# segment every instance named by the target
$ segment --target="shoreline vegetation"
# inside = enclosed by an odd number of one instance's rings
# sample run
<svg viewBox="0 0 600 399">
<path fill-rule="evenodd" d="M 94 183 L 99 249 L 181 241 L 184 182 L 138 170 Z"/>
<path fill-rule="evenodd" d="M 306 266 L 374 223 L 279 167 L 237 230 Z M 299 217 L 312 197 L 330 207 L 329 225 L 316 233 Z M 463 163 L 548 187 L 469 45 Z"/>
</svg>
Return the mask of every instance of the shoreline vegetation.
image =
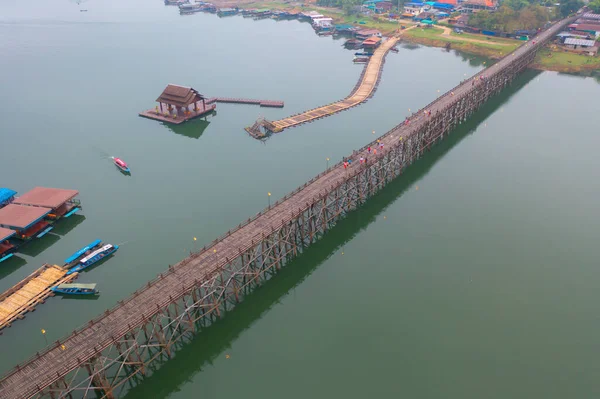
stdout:
<svg viewBox="0 0 600 399">
<path fill-rule="evenodd" d="M 449 48 L 471 54 L 478 55 L 494 59 L 498 59 L 513 51 L 518 47 L 527 43 L 519 40 L 493 37 L 483 35 L 464 33 L 458 34 L 442 22 L 432 27 L 424 28 L 414 28 L 402 34 L 400 42 L 407 42 L 434 47 Z M 255 8 L 259 9 L 266 8 L 290 11 L 290 10 L 317 11 L 328 15 L 338 24 L 351 24 L 365 28 L 379 29 L 385 36 L 394 33 L 402 26 L 408 27 L 416 25 L 415 21 L 405 20 L 394 22 L 367 16 L 346 15 L 342 9 L 319 6 L 315 4 L 306 5 L 290 2 L 266 1 L 239 1 L 217 0 L 215 4 L 225 7 Z M 568 73 L 590 72 L 600 69 L 600 57 L 595 57 L 562 51 L 550 43 L 546 48 L 539 52 L 531 67 L 535 69 Z"/>
</svg>

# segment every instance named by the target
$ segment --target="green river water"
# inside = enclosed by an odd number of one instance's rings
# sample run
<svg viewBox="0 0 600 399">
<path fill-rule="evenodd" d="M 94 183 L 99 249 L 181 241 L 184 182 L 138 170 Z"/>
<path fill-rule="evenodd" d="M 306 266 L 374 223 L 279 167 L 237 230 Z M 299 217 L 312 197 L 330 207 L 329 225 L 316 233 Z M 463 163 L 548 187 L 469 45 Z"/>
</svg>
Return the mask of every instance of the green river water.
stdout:
<svg viewBox="0 0 600 399">
<path fill-rule="evenodd" d="M 377 397 L 436 398 L 591 398 L 600 396 L 599 238 L 599 166 L 600 85 L 592 78 L 528 71 L 404 174 L 221 321 L 204 332 L 153 375 L 128 393 L 126 398 L 354 398 Z M 0 373 L 45 347 L 42 327 L 50 342 L 60 338 L 125 297 L 177 261 L 266 207 L 269 191 L 274 201 L 323 170 L 329 156 L 331 164 L 403 120 L 407 116 L 482 67 L 483 59 L 433 48 L 405 46 L 388 55 L 380 87 L 370 102 L 338 115 L 283 132 L 264 143 L 249 138 L 243 129 L 261 115 L 275 119 L 342 98 L 353 88 L 361 70 L 339 40 L 317 37 L 307 23 L 198 15 L 182 16 L 159 0 L 92 0 L 79 4 L 65 0 L 0 1 L 0 169 L 0 185 L 23 193 L 36 185 L 79 189 L 84 208 L 82 215 L 57 225 L 53 233 L 25 248 L 18 258 L 0 265 L 0 291 L 8 288 L 45 263 L 57 263 L 95 238 L 123 245 L 114 258 L 80 276 L 79 282 L 97 282 L 102 293 L 96 301 L 53 298 L 0 335 Z M 167 83 L 192 86 L 205 95 L 285 100 L 283 110 L 219 104 L 216 116 L 172 128 L 136 115 L 151 106 Z M 106 157 L 121 156 L 132 168 L 131 178 L 120 174 Z"/>
</svg>

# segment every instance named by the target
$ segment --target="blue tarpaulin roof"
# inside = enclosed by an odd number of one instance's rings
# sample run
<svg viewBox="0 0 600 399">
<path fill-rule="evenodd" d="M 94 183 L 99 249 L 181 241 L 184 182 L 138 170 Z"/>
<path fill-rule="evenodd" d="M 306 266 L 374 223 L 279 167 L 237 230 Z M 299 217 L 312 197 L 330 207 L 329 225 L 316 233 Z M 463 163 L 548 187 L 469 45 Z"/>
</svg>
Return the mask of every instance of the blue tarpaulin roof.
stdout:
<svg viewBox="0 0 600 399">
<path fill-rule="evenodd" d="M 437 2 L 432 4 L 432 6 L 435 8 L 441 9 L 450 10 L 454 8 L 454 5 L 450 4 L 440 3 Z"/>
<path fill-rule="evenodd" d="M 6 188 L 0 188 L 0 204 L 2 204 L 6 202 L 16 195 L 17 193 L 16 191 Z"/>
<path fill-rule="evenodd" d="M 335 28 L 339 30 L 343 30 L 352 29 L 353 27 L 353 25 L 347 24 L 338 24 L 340 25 L 335 25 Z"/>
</svg>

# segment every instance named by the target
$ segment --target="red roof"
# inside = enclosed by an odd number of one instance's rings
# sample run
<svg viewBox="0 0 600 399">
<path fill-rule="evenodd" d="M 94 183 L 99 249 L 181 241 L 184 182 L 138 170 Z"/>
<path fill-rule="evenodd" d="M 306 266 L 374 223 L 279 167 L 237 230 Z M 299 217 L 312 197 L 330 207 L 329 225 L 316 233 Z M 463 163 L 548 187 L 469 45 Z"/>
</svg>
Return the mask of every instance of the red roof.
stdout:
<svg viewBox="0 0 600 399">
<path fill-rule="evenodd" d="M 0 209 L 0 225 L 20 229 L 24 229 L 42 218 L 49 213 L 51 209 L 40 207 L 27 206 L 12 204 L 10 204 Z"/>
<path fill-rule="evenodd" d="M 354 32 L 358 35 L 364 36 L 369 35 L 376 35 L 381 34 L 379 30 L 375 29 L 363 29 L 356 32 Z"/>
<path fill-rule="evenodd" d="M 463 3 L 463 4 L 468 5 L 476 5 L 483 6 L 491 8 L 495 7 L 496 3 L 495 1 L 491 0 L 468 0 Z"/>
<path fill-rule="evenodd" d="M 14 230 L 9 229 L 0 227 L 0 242 L 4 241 L 5 240 L 10 237 L 16 233 Z"/>
<path fill-rule="evenodd" d="M 593 31 L 597 32 L 600 31 L 600 27 L 599 25 L 591 24 L 576 24 L 575 27 L 576 30 L 583 31 Z M 571 27 L 571 25 L 568 26 Z"/>
<path fill-rule="evenodd" d="M 35 188 L 15 199 L 13 203 L 18 204 L 43 207 L 54 209 L 59 207 L 79 194 L 77 190 L 60 189 L 54 188 L 35 187 Z"/>
<path fill-rule="evenodd" d="M 369 38 L 368 38 L 362 43 L 365 44 L 375 44 L 379 43 L 382 39 L 378 37 L 374 36 Z"/>
</svg>

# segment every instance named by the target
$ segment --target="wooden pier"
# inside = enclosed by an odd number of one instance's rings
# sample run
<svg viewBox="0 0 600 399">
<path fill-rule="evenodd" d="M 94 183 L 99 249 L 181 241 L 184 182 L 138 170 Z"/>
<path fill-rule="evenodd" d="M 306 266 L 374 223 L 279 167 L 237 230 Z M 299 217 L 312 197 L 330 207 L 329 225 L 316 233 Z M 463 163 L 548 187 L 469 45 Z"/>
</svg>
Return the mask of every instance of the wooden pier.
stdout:
<svg viewBox="0 0 600 399">
<path fill-rule="evenodd" d="M 213 97 L 206 99 L 206 104 L 211 104 L 217 102 L 223 103 L 240 104 L 245 104 L 258 105 L 262 107 L 266 107 L 283 108 L 284 106 L 284 101 L 264 100 L 249 99 L 239 98 L 217 97 Z"/>
<path fill-rule="evenodd" d="M 372 96 L 376 89 L 381 76 L 385 56 L 396 44 L 399 39 L 399 35 L 387 39 L 381 46 L 376 49 L 366 65 L 357 84 L 349 96 L 339 101 L 303 112 L 280 120 L 272 121 L 262 120 L 250 127 L 245 128 L 250 135 L 256 138 L 262 138 L 266 136 L 262 130 L 273 133 L 279 133 L 285 129 L 333 115 L 337 113 L 358 105 L 366 101 Z"/>
<path fill-rule="evenodd" d="M 23 318 L 26 313 L 34 310 L 36 305 L 44 302 L 46 298 L 53 294 L 50 288 L 59 284 L 70 282 L 77 277 L 77 273 L 66 276 L 67 269 L 54 265 L 45 264 L 39 269 L 17 284 L 10 289 L 0 295 L 0 330 L 6 327 L 10 327 L 13 321 Z"/>
<path fill-rule="evenodd" d="M 128 384 L 135 384 L 170 358 L 199 332 L 213 323 L 234 307 L 257 287 L 266 282 L 306 248 L 317 241 L 350 212 L 354 211 L 417 160 L 432 146 L 450 134 L 457 125 L 465 121 L 494 95 L 505 87 L 535 59 L 536 52 L 575 18 L 566 18 L 535 37 L 536 44 L 527 43 L 501 60 L 458 85 L 374 141 L 345 158 L 353 161 L 347 169 L 340 163 L 333 166 L 197 252 L 173 266 L 114 307 L 28 360 L 18 365 L 0 380 L 0 398 L 36 398 L 91 397 L 114 398 L 129 389 Z M 382 144 L 376 156 L 367 152 L 367 148 Z"/>
</svg>

